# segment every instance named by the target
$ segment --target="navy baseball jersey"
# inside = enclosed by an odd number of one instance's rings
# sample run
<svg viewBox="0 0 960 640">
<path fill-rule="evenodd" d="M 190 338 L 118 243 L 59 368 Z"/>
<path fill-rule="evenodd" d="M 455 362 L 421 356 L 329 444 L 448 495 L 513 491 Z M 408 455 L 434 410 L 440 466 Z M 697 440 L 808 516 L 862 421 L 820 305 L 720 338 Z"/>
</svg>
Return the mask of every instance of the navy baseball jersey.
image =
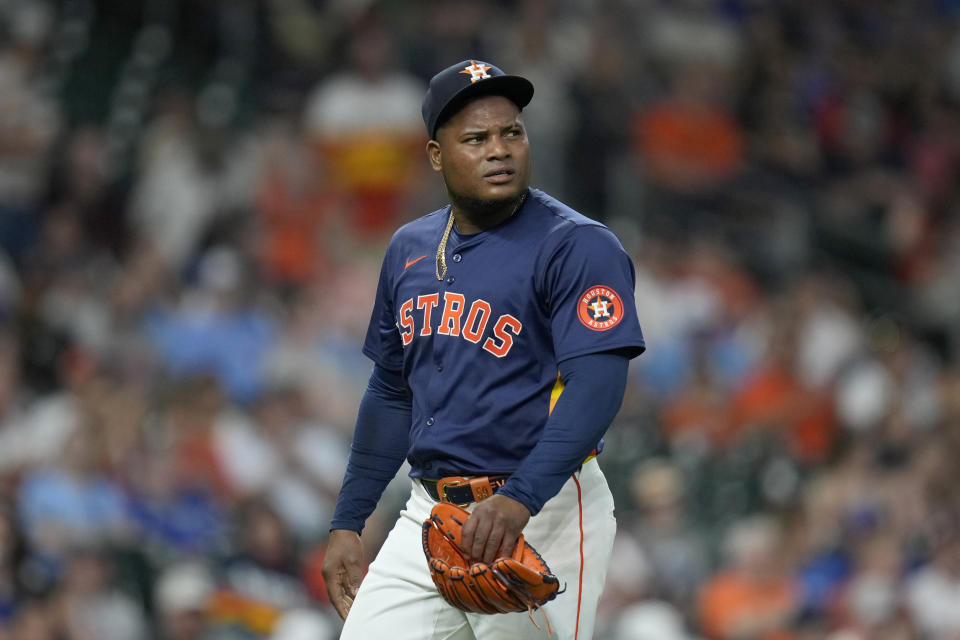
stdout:
<svg viewBox="0 0 960 640">
<path fill-rule="evenodd" d="M 623 348 L 631 357 L 644 351 L 644 342 L 634 306 L 634 265 L 616 237 L 605 226 L 578 213 L 543 192 L 532 188 L 519 211 L 504 223 L 471 236 L 451 232 L 446 251 L 447 272 L 441 282 L 436 277 L 436 253 L 450 214 L 449 205 L 399 228 L 385 253 L 374 309 L 362 352 L 384 368 L 402 372 L 412 392 L 412 413 L 408 457 L 414 477 L 512 473 L 538 441 L 547 420 L 558 383 L 558 363 L 566 358 Z"/>
</svg>

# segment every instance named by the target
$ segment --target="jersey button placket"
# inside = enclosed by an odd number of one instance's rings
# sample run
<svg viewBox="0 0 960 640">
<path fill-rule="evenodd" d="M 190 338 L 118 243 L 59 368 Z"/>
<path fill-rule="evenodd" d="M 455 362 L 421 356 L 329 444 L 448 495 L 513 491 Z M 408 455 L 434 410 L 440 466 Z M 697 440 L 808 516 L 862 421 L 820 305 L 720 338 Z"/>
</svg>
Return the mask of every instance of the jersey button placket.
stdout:
<svg viewBox="0 0 960 640">
<path fill-rule="evenodd" d="M 462 255 L 458 250 L 451 256 L 451 260 L 455 263 L 460 263 L 462 260 Z M 450 273 L 446 279 L 446 285 L 452 285 L 456 280 L 455 276 Z"/>
</svg>

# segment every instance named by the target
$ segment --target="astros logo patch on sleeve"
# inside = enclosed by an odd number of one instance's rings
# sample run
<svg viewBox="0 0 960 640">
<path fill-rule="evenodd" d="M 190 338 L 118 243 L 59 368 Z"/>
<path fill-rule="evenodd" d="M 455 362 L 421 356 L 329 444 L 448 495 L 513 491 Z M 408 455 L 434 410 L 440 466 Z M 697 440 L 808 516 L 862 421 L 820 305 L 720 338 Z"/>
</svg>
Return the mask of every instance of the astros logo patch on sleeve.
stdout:
<svg viewBox="0 0 960 640">
<path fill-rule="evenodd" d="M 605 331 L 614 327 L 620 322 L 623 316 L 622 300 L 618 294 L 607 286 L 595 285 L 585 291 L 579 298 L 577 309 L 579 319 L 584 326 L 595 331 Z"/>
</svg>

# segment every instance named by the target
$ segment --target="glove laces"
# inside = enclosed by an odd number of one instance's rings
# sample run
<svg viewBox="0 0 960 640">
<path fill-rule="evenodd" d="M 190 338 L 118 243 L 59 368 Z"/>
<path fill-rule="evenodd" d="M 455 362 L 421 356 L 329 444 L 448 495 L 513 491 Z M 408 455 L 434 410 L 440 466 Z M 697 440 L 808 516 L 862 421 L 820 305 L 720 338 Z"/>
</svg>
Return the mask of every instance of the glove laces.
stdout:
<svg viewBox="0 0 960 640">
<path fill-rule="evenodd" d="M 534 618 L 533 613 L 535 609 L 540 609 L 543 614 L 548 634 L 552 638 L 552 629 L 545 609 L 541 607 L 535 606 L 536 599 L 526 586 L 522 583 L 517 581 L 497 570 L 491 567 L 491 571 L 498 577 L 502 583 L 511 585 L 514 592 L 520 592 L 511 594 L 523 600 L 528 609 L 528 616 L 532 624 L 539 630 L 542 630 Z M 558 594 L 563 592 L 561 590 Z"/>
</svg>

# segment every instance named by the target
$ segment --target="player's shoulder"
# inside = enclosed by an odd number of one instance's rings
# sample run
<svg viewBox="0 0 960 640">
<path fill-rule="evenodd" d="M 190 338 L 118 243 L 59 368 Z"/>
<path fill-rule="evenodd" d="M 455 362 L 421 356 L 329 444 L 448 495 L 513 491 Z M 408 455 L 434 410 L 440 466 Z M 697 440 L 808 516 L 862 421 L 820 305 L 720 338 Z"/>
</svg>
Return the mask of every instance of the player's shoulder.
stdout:
<svg viewBox="0 0 960 640">
<path fill-rule="evenodd" d="M 607 239 L 619 245 L 615 236 L 604 224 L 581 213 L 552 196 L 538 189 L 530 189 L 530 217 L 532 225 L 538 230 L 544 245 L 555 245 L 571 238 L 587 236 Z"/>
<path fill-rule="evenodd" d="M 557 222 L 565 225 L 584 226 L 603 226 L 601 223 L 581 213 L 549 194 L 539 189 L 531 188 L 529 192 L 529 203 L 534 206 L 530 207 L 541 215 L 553 219 Z"/>
<path fill-rule="evenodd" d="M 413 238 L 423 238 L 425 234 L 436 233 L 442 233 L 447 223 L 450 210 L 449 204 L 441 208 L 414 219 L 400 226 L 394 233 L 391 243 L 401 242 Z"/>
<path fill-rule="evenodd" d="M 425 243 L 435 246 L 443 232 L 449 216 L 450 206 L 448 205 L 403 224 L 394 233 L 389 243 L 387 251 L 388 255 L 395 252 L 402 253 L 422 249 Z"/>
</svg>

